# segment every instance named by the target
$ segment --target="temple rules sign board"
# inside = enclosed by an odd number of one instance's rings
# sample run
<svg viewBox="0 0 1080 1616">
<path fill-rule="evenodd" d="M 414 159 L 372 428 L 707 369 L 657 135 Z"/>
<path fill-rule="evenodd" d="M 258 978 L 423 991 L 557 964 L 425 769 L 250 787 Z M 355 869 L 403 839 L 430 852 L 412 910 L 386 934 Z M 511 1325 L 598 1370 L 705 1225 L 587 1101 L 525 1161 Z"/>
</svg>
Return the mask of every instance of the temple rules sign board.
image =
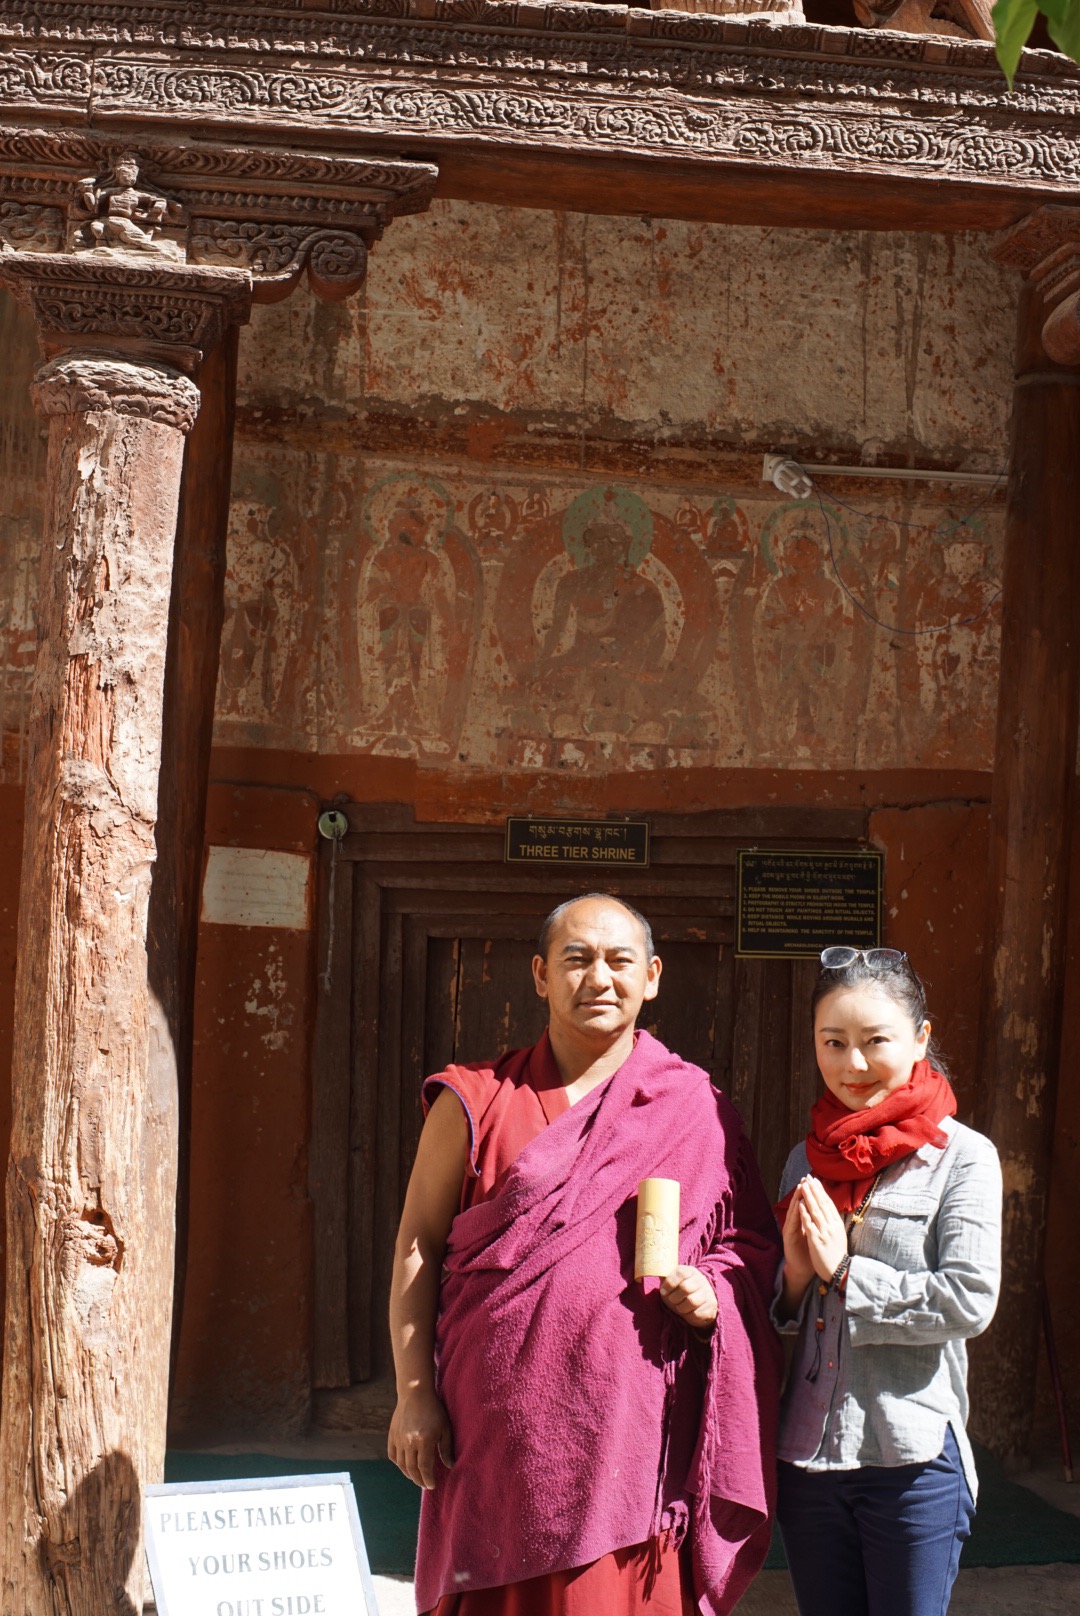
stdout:
<svg viewBox="0 0 1080 1616">
<path fill-rule="evenodd" d="M 147 1552 L 158 1616 L 377 1616 L 377 1606 L 353 1489 L 348 1473 L 312 1476 L 152 1486 L 144 1490 Z"/>
<path fill-rule="evenodd" d="M 881 937 L 883 855 L 877 851 L 788 850 L 768 851 L 748 850 L 737 854 L 737 955 L 762 958 L 815 958 L 827 945 L 848 944 L 864 948 L 879 946 Z"/>
</svg>

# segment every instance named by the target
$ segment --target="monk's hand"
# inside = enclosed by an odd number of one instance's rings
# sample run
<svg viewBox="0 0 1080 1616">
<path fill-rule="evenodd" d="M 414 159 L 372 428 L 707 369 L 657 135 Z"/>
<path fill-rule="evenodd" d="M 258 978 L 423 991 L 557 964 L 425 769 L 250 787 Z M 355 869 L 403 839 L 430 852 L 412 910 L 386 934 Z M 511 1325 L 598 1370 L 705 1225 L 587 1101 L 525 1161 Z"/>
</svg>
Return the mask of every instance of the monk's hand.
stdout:
<svg viewBox="0 0 1080 1616">
<path fill-rule="evenodd" d="M 848 1234 L 841 1215 L 820 1181 L 813 1177 L 806 1177 L 800 1185 L 801 1194 L 799 1200 L 801 1225 L 814 1271 L 824 1281 L 829 1281 L 848 1251 Z"/>
<path fill-rule="evenodd" d="M 682 1264 L 661 1280 L 660 1295 L 665 1305 L 692 1328 L 707 1329 L 714 1325 L 717 1317 L 717 1296 L 709 1280 L 698 1268 Z"/>
<path fill-rule="evenodd" d="M 432 1390 L 413 1388 L 399 1395 L 391 1422 L 388 1440 L 388 1457 L 415 1484 L 430 1491 L 436 1486 L 436 1458 L 440 1459 L 446 1468 L 451 1468 L 453 1461 L 451 1426 L 445 1407 Z"/>
</svg>

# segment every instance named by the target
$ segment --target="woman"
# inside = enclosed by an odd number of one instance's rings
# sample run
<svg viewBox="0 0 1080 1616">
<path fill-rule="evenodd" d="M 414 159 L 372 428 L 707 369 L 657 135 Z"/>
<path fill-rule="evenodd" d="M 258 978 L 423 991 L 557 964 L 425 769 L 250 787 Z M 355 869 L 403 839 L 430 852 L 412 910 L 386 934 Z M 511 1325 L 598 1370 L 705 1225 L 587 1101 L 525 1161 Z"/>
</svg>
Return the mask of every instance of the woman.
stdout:
<svg viewBox="0 0 1080 1616">
<path fill-rule="evenodd" d="M 966 1341 L 986 1328 L 996 1306 L 1000 1261 L 1001 1173 L 990 1141 L 954 1120 L 955 1098 L 932 1045 L 923 986 L 904 954 L 891 949 L 826 948 L 811 1004 L 816 1054 L 826 1091 L 812 1107 L 810 1135 L 791 1153 L 783 1176 L 780 1207 L 785 1253 L 774 1314 L 781 1330 L 797 1337 L 781 1415 L 778 1516 L 801 1616 L 940 1616 L 947 1610 L 963 1542 L 969 1534 L 977 1483 L 967 1432 Z"/>
</svg>

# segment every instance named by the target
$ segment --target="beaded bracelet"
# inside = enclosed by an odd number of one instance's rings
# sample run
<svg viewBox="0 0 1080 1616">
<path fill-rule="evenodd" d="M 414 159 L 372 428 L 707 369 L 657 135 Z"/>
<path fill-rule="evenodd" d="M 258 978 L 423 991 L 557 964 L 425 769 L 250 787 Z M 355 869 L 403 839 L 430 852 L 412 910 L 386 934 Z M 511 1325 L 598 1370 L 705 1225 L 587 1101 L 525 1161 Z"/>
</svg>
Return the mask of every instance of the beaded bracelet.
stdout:
<svg viewBox="0 0 1080 1616">
<path fill-rule="evenodd" d="M 851 1261 L 851 1254 L 845 1254 L 838 1264 L 832 1275 L 829 1284 L 839 1291 L 843 1289 Z"/>
</svg>

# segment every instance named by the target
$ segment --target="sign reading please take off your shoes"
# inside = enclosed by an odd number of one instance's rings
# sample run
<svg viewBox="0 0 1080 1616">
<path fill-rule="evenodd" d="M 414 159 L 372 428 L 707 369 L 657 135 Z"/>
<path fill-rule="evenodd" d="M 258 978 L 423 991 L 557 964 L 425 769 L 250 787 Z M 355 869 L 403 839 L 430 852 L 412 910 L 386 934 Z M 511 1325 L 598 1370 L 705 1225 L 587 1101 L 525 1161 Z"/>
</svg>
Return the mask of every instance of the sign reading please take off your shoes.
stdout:
<svg viewBox="0 0 1080 1616">
<path fill-rule="evenodd" d="M 158 1616 L 379 1616 L 351 1479 L 341 1474 L 151 1486 L 144 1490 L 146 1545 Z"/>
</svg>

